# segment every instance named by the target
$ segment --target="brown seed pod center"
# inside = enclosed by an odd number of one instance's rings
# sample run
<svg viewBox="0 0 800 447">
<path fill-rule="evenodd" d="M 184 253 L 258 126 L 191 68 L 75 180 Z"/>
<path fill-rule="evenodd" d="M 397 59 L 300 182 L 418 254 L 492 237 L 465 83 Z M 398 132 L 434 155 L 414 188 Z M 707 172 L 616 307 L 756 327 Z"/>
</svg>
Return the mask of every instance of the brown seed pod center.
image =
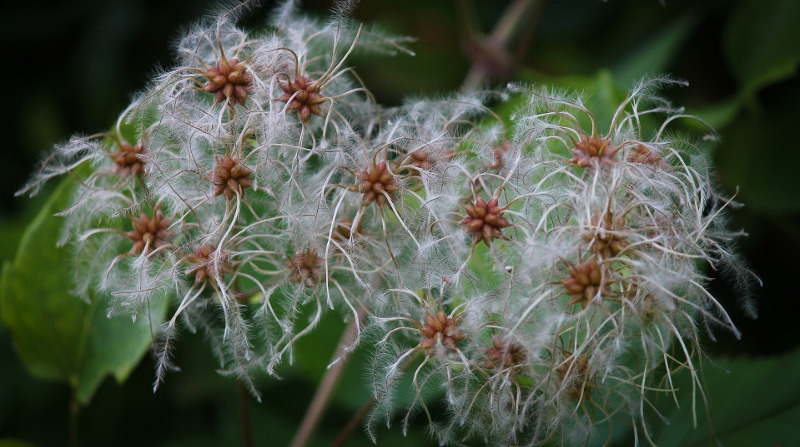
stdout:
<svg viewBox="0 0 800 447">
<path fill-rule="evenodd" d="M 589 260 L 582 263 L 576 266 L 570 265 L 567 266 L 569 275 L 562 283 L 566 292 L 571 298 L 566 307 L 579 304 L 585 309 L 592 301 L 597 296 L 604 296 L 608 294 L 608 285 L 609 281 L 606 277 L 606 273 L 603 270 L 603 265 L 598 263 L 594 257 Z"/>
<path fill-rule="evenodd" d="M 277 100 L 287 103 L 287 110 L 296 110 L 299 118 L 303 123 L 307 123 L 310 119 L 312 115 L 322 116 L 320 105 L 330 99 L 321 95 L 316 84 L 310 81 L 304 76 L 298 75 L 293 82 L 288 82 L 279 86 L 285 93 Z"/>
<path fill-rule="evenodd" d="M 302 284 L 306 286 L 312 286 L 320 281 L 323 277 L 322 264 L 322 259 L 313 248 L 305 251 L 296 253 L 293 258 L 289 258 L 288 265 L 291 274 L 290 281 Z"/>
<path fill-rule="evenodd" d="M 237 58 L 233 58 L 229 60 L 224 57 L 216 62 L 216 66 L 209 67 L 203 75 L 207 80 L 201 89 L 203 91 L 214 94 L 214 103 L 217 104 L 224 101 L 231 107 L 237 104 L 244 105 L 250 93 L 252 93 L 252 84 L 253 76 L 246 70 L 247 66 Z"/>
<path fill-rule="evenodd" d="M 611 146 L 608 138 L 597 136 L 584 136 L 575 145 L 571 150 L 573 157 L 570 161 L 574 167 L 584 168 L 592 166 L 596 164 L 601 165 L 610 165 L 615 162 L 614 157 L 616 153 L 616 149 Z"/>
<path fill-rule="evenodd" d="M 503 229 L 513 225 L 503 216 L 505 209 L 498 206 L 498 199 L 494 198 L 486 202 L 481 199 L 476 200 L 472 204 L 462 206 L 468 215 L 459 223 L 465 227 L 468 233 L 473 235 L 473 246 L 483 241 L 490 246 L 494 239 L 509 240 L 502 232 Z"/>
<path fill-rule="evenodd" d="M 219 251 L 215 245 L 208 243 L 197 247 L 191 255 L 189 255 L 187 261 L 190 265 L 186 274 L 195 275 L 196 282 L 200 282 L 215 278 L 229 271 L 230 267 L 227 254 Z"/>
<path fill-rule="evenodd" d="M 358 176 L 358 191 L 363 194 L 363 204 L 368 205 L 374 201 L 381 207 L 390 199 L 394 201 L 396 198 L 395 194 L 399 189 L 395 176 L 388 167 L 386 161 L 382 161 L 367 170 L 362 171 Z"/>
<path fill-rule="evenodd" d="M 227 200 L 232 200 L 237 194 L 242 195 L 244 189 L 252 187 L 253 184 L 250 178 L 252 171 L 242 163 L 241 159 L 232 157 L 228 153 L 224 158 L 217 157 L 216 167 L 211 175 L 211 181 L 215 188 L 214 195 L 224 195 Z"/>
<path fill-rule="evenodd" d="M 144 161 L 141 157 L 145 154 L 145 147 L 140 143 L 133 146 L 123 140 L 118 146 L 118 150 L 110 154 L 114 163 L 113 172 L 122 178 L 126 178 L 130 176 L 139 176 L 144 174 Z"/>
<path fill-rule="evenodd" d="M 426 314 L 426 324 L 420 330 L 422 337 L 417 349 L 422 349 L 431 353 L 437 345 L 441 345 L 449 351 L 454 351 L 458 349 L 457 344 L 467 337 L 458 327 L 458 318 L 449 318 L 442 310 L 435 315 Z"/>
<path fill-rule="evenodd" d="M 133 231 L 127 233 L 127 237 L 134 243 L 130 253 L 139 254 L 145 252 L 145 248 L 148 253 L 168 243 L 169 237 L 168 228 L 173 220 L 164 217 L 163 213 L 160 209 L 156 209 L 152 217 L 141 213 L 140 218 L 131 218 L 133 225 Z"/>
</svg>

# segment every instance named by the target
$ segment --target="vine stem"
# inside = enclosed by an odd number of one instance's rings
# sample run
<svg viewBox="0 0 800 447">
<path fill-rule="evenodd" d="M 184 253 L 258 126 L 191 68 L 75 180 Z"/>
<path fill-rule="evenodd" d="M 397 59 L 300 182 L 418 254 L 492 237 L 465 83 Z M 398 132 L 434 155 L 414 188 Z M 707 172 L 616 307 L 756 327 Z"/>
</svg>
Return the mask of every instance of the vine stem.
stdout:
<svg viewBox="0 0 800 447">
<path fill-rule="evenodd" d="M 508 53 L 508 46 L 511 40 L 518 31 L 522 23 L 528 19 L 532 19 L 526 25 L 523 40 L 527 40 L 533 32 L 544 2 L 543 0 L 513 0 L 508 6 L 496 24 L 490 35 L 477 44 L 484 50 L 491 53 L 495 56 L 500 56 Z M 461 87 L 462 91 L 474 91 L 491 71 L 484 61 L 479 59 L 474 62 Z M 467 29 L 476 29 L 472 24 L 468 24 Z M 462 0 L 461 7 L 466 10 Z"/>
<path fill-rule="evenodd" d="M 358 312 L 358 318 L 350 321 L 337 346 L 333 359 L 342 358 L 327 370 L 305 414 L 301 424 L 290 447 L 305 447 L 316 429 L 328 405 L 333 392 L 336 388 L 342 373 L 346 366 L 349 356 L 344 354 L 345 347 L 352 343 L 357 335 L 357 327 L 365 320 L 366 312 L 363 308 Z"/>
<path fill-rule="evenodd" d="M 240 427 L 242 438 L 242 447 L 254 447 L 252 432 L 250 413 L 249 402 L 248 403 L 249 395 L 242 382 L 237 381 L 238 398 L 240 422 Z"/>
<path fill-rule="evenodd" d="M 329 447 L 341 447 L 351 434 L 354 431 L 376 403 L 375 397 L 371 397 L 348 422 L 345 426 L 339 433 L 334 441 L 330 445 Z"/>
<path fill-rule="evenodd" d="M 72 447 L 79 447 L 79 415 L 81 408 L 80 404 L 77 399 L 76 392 L 73 391 L 69 407 L 69 445 Z"/>
</svg>

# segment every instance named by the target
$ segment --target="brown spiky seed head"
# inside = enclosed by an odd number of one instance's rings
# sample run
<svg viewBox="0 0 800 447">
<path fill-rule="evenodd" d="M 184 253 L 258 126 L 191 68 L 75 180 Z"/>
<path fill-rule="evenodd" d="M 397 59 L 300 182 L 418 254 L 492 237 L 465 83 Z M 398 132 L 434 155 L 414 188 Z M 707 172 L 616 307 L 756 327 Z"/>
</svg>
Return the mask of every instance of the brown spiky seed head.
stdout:
<svg viewBox="0 0 800 447">
<path fill-rule="evenodd" d="M 473 246 L 483 241 L 490 246 L 494 239 L 500 239 L 509 240 L 506 236 L 502 234 L 502 229 L 506 228 L 512 225 L 503 215 L 505 209 L 498 206 L 498 198 L 492 198 L 488 203 L 479 198 L 473 203 L 469 205 L 462 205 L 468 216 L 459 223 L 466 228 L 468 233 L 473 234 Z"/>
<path fill-rule="evenodd" d="M 302 284 L 306 286 L 312 286 L 320 281 L 323 277 L 322 266 L 322 258 L 317 254 L 316 250 L 310 248 L 305 251 L 296 253 L 293 257 L 289 258 L 288 265 L 291 274 L 290 281 Z"/>
<path fill-rule="evenodd" d="M 118 146 L 118 150 L 110 154 L 114 163 L 113 172 L 122 178 L 126 178 L 130 176 L 140 176 L 144 174 L 144 161 L 142 157 L 145 153 L 145 148 L 140 142 L 133 146 L 125 141 L 121 141 Z"/>
<path fill-rule="evenodd" d="M 250 178 L 252 171 L 243 164 L 240 158 L 231 157 L 230 154 L 226 154 L 224 158 L 220 157 L 216 157 L 216 166 L 211 176 L 211 181 L 215 188 L 214 195 L 224 195 L 227 200 L 232 200 L 237 194 L 242 195 L 244 189 L 252 187 L 252 181 Z"/>
<path fill-rule="evenodd" d="M 247 70 L 247 66 L 237 58 L 227 59 L 223 56 L 213 67 L 209 67 L 203 75 L 207 80 L 201 89 L 203 91 L 214 94 L 214 103 L 217 104 L 224 101 L 232 108 L 235 104 L 245 105 L 248 96 L 252 91 L 252 84 L 253 76 Z"/>
<path fill-rule="evenodd" d="M 348 217 L 343 217 L 336 222 L 330 237 L 338 242 L 345 242 L 361 233 L 363 230 L 362 220 L 359 220 L 358 225 L 353 229 L 353 223 Z"/>
<path fill-rule="evenodd" d="M 504 341 L 500 336 L 493 336 L 492 341 L 493 346 L 485 350 L 485 365 L 489 368 L 495 370 L 500 370 L 511 369 L 513 373 L 515 367 L 523 365 L 527 362 L 527 355 L 522 346 L 518 343 L 512 341 L 508 342 Z"/>
<path fill-rule="evenodd" d="M 410 158 L 410 165 L 414 167 L 409 169 L 410 175 L 415 176 L 419 176 L 424 171 L 429 171 L 439 162 L 450 160 L 454 158 L 456 148 L 452 147 L 448 148 L 444 147 L 431 147 L 427 146 L 414 150 L 408 154 Z"/>
<path fill-rule="evenodd" d="M 616 149 L 611 146 L 608 138 L 597 136 L 588 136 L 584 135 L 575 145 L 571 151 L 574 156 L 570 161 L 574 167 L 584 168 L 596 165 L 611 165 L 615 162 L 614 157 L 616 153 Z"/>
<path fill-rule="evenodd" d="M 215 278 L 229 271 L 228 257 L 226 253 L 218 251 L 215 245 L 208 243 L 197 247 L 191 255 L 189 255 L 187 261 L 190 265 L 186 274 L 195 275 L 196 282 L 200 282 Z"/>
<path fill-rule="evenodd" d="M 648 165 L 654 168 L 662 168 L 666 166 L 666 162 L 659 152 L 642 144 L 637 144 L 628 156 L 628 161 L 634 163 Z"/>
<path fill-rule="evenodd" d="M 437 345 L 442 345 L 447 351 L 454 351 L 458 349 L 457 344 L 467 337 L 458 327 L 458 318 L 449 318 L 443 311 L 439 311 L 435 316 L 426 312 L 426 324 L 420 330 L 422 337 L 418 349 L 427 350 L 430 354 L 434 351 Z"/>
<path fill-rule="evenodd" d="M 588 376 L 588 366 L 589 358 L 585 355 L 581 355 L 576 358 L 572 357 L 566 359 L 558 368 L 558 372 L 561 377 L 563 389 L 567 396 L 571 401 L 585 401 L 591 399 L 591 391 L 596 388 L 595 384 Z"/>
<path fill-rule="evenodd" d="M 616 226 L 620 223 L 615 223 L 611 212 L 604 212 L 601 217 L 597 216 L 592 219 L 592 232 L 583 236 L 586 240 L 591 241 L 590 251 L 604 259 L 615 257 L 624 251 L 628 244 L 624 237 L 615 232 Z"/>
<path fill-rule="evenodd" d="M 362 171 L 358 176 L 358 191 L 363 194 L 363 204 L 367 205 L 375 201 L 381 208 L 387 201 L 387 197 L 392 200 L 396 199 L 395 194 L 399 189 L 394 175 L 389 168 L 384 160 L 366 170 Z"/>
<path fill-rule="evenodd" d="M 146 249 L 148 253 L 168 243 L 169 235 L 168 228 L 172 220 L 164 217 L 163 213 L 160 209 L 156 209 L 152 217 L 141 213 L 139 218 L 131 218 L 133 225 L 133 231 L 127 233 L 127 236 L 134 244 L 130 252 L 137 254 L 143 253 Z"/>
<path fill-rule="evenodd" d="M 603 296 L 608 292 L 607 287 L 608 280 L 604 278 L 602 265 L 597 263 L 596 259 L 594 257 L 576 266 L 568 265 L 567 267 L 569 275 L 562 283 L 567 293 L 571 298 L 567 306 L 579 304 L 585 309 L 597 295 Z"/>
<path fill-rule="evenodd" d="M 411 165 L 416 168 L 411 170 L 412 175 L 419 175 L 423 171 L 429 171 L 433 166 L 433 161 L 430 155 L 426 150 L 419 149 L 409 153 L 410 157 Z"/>
<path fill-rule="evenodd" d="M 287 103 L 287 110 L 296 110 L 298 114 L 298 118 L 304 123 L 308 122 L 312 115 L 322 116 L 320 105 L 329 99 L 321 95 L 316 84 L 309 81 L 306 76 L 298 75 L 293 82 L 288 82 L 285 84 L 279 84 L 284 93 L 278 100 Z"/>
</svg>

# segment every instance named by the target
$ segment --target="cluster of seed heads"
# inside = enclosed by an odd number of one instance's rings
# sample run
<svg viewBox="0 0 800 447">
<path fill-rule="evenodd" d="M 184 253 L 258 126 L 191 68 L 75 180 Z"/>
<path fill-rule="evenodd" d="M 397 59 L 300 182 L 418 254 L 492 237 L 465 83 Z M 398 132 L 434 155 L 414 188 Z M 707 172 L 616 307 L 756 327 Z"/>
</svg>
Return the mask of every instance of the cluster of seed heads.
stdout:
<svg viewBox="0 0 800 447">
<path fill-rule="evenodd" d="M 46 179 L 68 173 L 80 178 L 71 208 L 65 210 L 64 241 L 78 246 L 79 290 L 100 289 L 112 293 L 111 312 L 128 312 L 148 318 L 149 301 L 167 298 L 175 304 L 156 341 L 158 386 L 172 366 L 170 353 L 178 330 L 204 331 L 213 339 L 224 372 L 238 376 L 258 396 L 254 374 L 273 374 L 279 364 L 292 361 L 295 342 L 315 329 L 324 313 L 334 312 L 358 330 L 356 345 L 370 350 L 375 408 L 368 420 L 371 435 L 377 422 L 394 420 L 394 393 L 408 374 L 414 398 L 402 421 L 408 425 L 413 409 L 423 408 L 433 433 L 444 443 L 482 439 L 493 445 L 533 445 L 550 440 L 584 443 L 615 414 L 628 414 L 648 438 L 647 412 L 655 394 L 676 392 L 664 378 L 680 370 L 688 370 L 700 392 L 698 324 L 736 330 L 722 307 L 706 289 L 700 259 L 716 266 L 734 262 L 728 243 L 735 235 L 721 225 L 721 210 L 728 204 L 710 191 L 707 164 L 695 143 L 675 137 L 672 122 L 686 114 L 658 96 L 658 88 L 677 81 L 651 78 L 636 85 L 619 103 L 610 123 L 599 123 L 580 96 L 517 84 L 492 92 L 456 94 L 442 99 L 414 99 L 396 107 L 381 107 L 346 62 L 351 52 L 372 52 L 377 64 L 386 53 L 404 50 L 404 40 L 354 26 L 341 15 L 326 23 L 297 14 L 289 0 L 274 12 L 266 32 L 250 33 L 235 26 L 236 10 L 189 31 L 180 41 L 178 65 L 154 78 L 151 86 L 124 111 L 111 134 L 74 139 L 56 150 L 26 190 L 35 192 Z M 502 120 L 484 104 L 512 99 L 519 105 L 513 115 Z M 433 395 L 442 397 L 448 412 L 438 415 L 428 405 Z"/>
</svg>

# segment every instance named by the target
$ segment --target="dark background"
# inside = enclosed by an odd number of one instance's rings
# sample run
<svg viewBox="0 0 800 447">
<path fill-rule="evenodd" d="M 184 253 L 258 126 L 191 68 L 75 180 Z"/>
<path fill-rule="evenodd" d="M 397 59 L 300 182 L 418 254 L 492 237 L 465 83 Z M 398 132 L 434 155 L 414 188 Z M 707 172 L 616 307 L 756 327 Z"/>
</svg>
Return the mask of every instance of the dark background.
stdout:
<svg viewBox="0 0 800 447">
<path fill-rule="evenodd" d="M 591 78 L 606 68 L 623 87 L 633 80 L 616 78 L 632 53 L 667 32 L 678 33 L 661 69 L 690 82 L 690 88 L 666 92 L 678 102 L 716 123 L 720 141 L 712 151 L 720 190 L 729 195 L 740 189 L 736 199 L 746 205 L 731 214 L 731 228 L 743 228 L 750 235 L 739 242 L 741 254 L 764 281 L 764 287 L 755 287 L 761 316 L 751 321 L 736 309 L 742 290 L 721 277 L 712 279 L 711 289 L 731 312 L 744 337 L 738 341 L 723 333 L 705 348 L 715 356 L 757 357 L 785 353 L 800 345 L 798 275 L 800 267 L 800 153 L 798 149 L 800 80 L 796 74 L 800 37 L 779 34 L 783 21 L 800 22 L 800 10 L 786 2 L 667 0 L 665 6 L 654 0 L 609 1 L 563 0 L 547 2 L 537 23 L 531 19 L 532 39 L 498 81 L 563 79 L 565 75 Z M 31 199 L 12 195 L 27 179 L 42 154 L 74 133 L 90 134 L 108 129 L 135 92 L 143 88 L 159 66 L 171 65 L 171 44 L 182 27 L 201 17 L 213 3 L 206 0 L 79 0 L 66 2 L 35 0 L 5 2 L 0 17 L 0 38 L 4 60 L 2 89 L 3 157 L 0 166 L 0 260 L 12 259 L 20 236 L 47 194 Z M 152 395 L 153 368 L 147 357 L 123 387 L 108 379 L 80 418 L 80 435 L 85 445 L 151 445 L 168 446 L 239 445 L 236 383 L 217 376 L 203 341 L 188 337 L 179 348 L 177 362 L 185 371 L 170 375 L 164 388 Z M 458 88 L 471 64 L 470 54 L 475 48 L 466 37 L 464 19 L 453 1 L 363 0 L 354 17 L 418 39 L 412 46 L 418 57 L 353 58 L 352 63 L 381 103 L 396 104 L 404 95 L 444 93 Z M 0 438 L 14 437 L 42 446 L 67 445 L 69 390 L 64 384 L 46 383 L 30 377 L 15 356 L 10 334 L 0 325 Z M 264 404 L 250 401 L 256 445 L 287 445 L 313 392 L 319 371 L 299 373 L 279 382 L 264 382 Z M 346 395 L 334 403 L 316 442 L 325 446 L 361 403 L 346 404 Z M 790 72 L 766 75 L 756 83 L 753 74 L 777 44 Z M 482 29 L 489 30 L 509 2 L 474 0 Z M 397 426 L 381 433 L 381 443 L 418 446 L 427 439 L 422 428 L 402 439 Z M 327 0 L 303 1 L 303 10 L 323 16 L 331 6 Z M 267 2 L 247 23 L 255 26 L 262 20 L 271 3 Z M 745 20 L 763 33 L 740 35 Z M 371 445 L 364 435 L 354 437 L 354 445 Z"/>
</svg>

